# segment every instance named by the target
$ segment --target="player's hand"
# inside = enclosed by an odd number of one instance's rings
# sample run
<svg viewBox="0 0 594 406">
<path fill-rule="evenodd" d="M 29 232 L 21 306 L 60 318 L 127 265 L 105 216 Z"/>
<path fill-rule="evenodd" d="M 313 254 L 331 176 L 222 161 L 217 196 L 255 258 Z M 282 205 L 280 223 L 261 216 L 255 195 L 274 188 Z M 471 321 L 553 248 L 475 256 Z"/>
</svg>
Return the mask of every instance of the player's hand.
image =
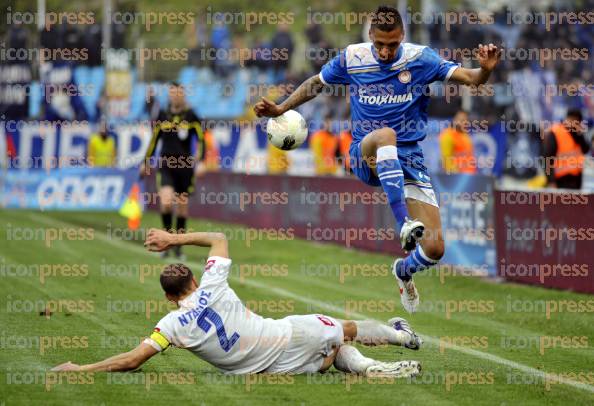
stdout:
<svg viewBox="0 0 594 406">
<path fill-rule="evenodd" d="M 173 240 L 173 235 L 163 230 L 151 228 L 149 231 L 145 240 L 144 245 L 149 251 L 158 252 L 164 251 L 171 247 Z"/>
<path fill-rule="evenodd" d="M 480 67 L 490 72 L 493 70 L 499 61 L 501 55 L 501 51 L 498 47 L 491 43 L 487 45 L 479 44 L 478 49 L 478 59 Z"/>
<path fill-rule="evenodd" d="M 141 164 L 139 172 L 140 172 L 140 177 L 146 177 L 150 175 L 150 167 L 148 166 L 143 163 L 144 164 Z"/>
<path fill-rule="evenodd" d="M 81 369 L 80 365 L 72 363 L 73 362 L 68 361 L 68 362 L 58 365 L 51 369 L 51 371 L 55 372 L 72 371 L 80 371 Z"/>
<path fill-rule="evenodd" d="M 279 116 L 285 112 L 275 103 L 262 97 L 261 101 L 255 104 L 254 109 L 255 114 L 259 117 L 275 117 Z"/>
<path fill-rule="evenodd" d="M 202 162 L 200 162 L 196 164 L 194 170 L 194 176 L 197 178 L 199 178 L 205 175 L 207 171 L 206 165 Z"/>
</svg>

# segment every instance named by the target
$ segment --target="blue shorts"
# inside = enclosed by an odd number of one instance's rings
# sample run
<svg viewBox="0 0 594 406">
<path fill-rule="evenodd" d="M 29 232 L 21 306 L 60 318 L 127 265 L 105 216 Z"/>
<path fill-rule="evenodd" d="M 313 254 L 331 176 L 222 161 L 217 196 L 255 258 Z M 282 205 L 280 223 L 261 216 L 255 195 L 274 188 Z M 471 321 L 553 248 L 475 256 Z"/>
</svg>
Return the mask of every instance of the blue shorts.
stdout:
<svg viewBox="0 0 594 406">
<path fill-rule="evenodd" d="M 424 164 L 424 158 L 422 150 L 418 143 L 412 143 L 397 146 L 398 157 L 404 174 L 405 197 L 422 201 L 432 205 L 438 207 L 437 201 L 427 169 Z M 356 143 L 352 143 L 350 149 L 350 165 L 353 172 L 361 181 L 371 186 L 381 186 L 379 178 L 375 175 L 362 156 L 361 149 L 361 142 Z"/>
</svg>

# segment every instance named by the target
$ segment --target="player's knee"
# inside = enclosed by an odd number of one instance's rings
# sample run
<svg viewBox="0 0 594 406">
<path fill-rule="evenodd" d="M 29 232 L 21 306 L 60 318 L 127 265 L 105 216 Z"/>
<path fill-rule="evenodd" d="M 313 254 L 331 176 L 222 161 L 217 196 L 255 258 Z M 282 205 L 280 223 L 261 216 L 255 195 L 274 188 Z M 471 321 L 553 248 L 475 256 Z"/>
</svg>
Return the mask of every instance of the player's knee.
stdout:
<svg viewBox="0 0 594 406">
<path fill-rule="evenodd" d="M 172 201 L 165 200 L 161 200 L 160 207 L 161 213 L 171 213 L 173 209 L 173 206 Z"/>
<path fill-rule="evenodd" d="M 426 256 L 434 260 L 440 260 L 443 256 L 445 252 L 445 245 L 443 239 L 440 238 L 433 241 L 429 241 L 423 246 L 423 250 Z"/>
<path fill-rule="evenodd" d="M 376 131 L 376 143 L 378 147 L 389 145 L 396 145 L 396 131 L 388 127 L 384 127 Z"/>
</svg>

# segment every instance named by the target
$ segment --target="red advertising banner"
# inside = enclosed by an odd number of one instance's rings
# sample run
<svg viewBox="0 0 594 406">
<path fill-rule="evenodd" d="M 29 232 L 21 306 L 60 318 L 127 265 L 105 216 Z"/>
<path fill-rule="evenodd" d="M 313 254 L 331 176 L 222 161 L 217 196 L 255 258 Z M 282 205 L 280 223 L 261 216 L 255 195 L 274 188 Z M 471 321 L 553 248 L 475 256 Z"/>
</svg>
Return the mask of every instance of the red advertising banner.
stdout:
<svg viewBox="0 0 594 406">
<path fill-rule="evenodd" d="M 286 235 L 298 237 L 317 242 L 330 242 L 352 247 L 402 256 L 399 239 L 394 230 L 394 219 L 382 189 L 369 187 L 355 178 L 278 176 L 272 175 L 252 175 L 224 172 L 209 173 L 197 180 L 194 193 L 191 197 L 189 205 L 190 216 L 217 221 L 240 224 L 259 229 L 269 229 L 281 239 Z M 446 254 L 441 263 L 491 271 L 495 262 L 494 245 L 494 232 L 490 232 L 493 222 L 491 178 L 486 176 L 450 175 L 434 175 L 433 179 L 441 206 L 442 222 L 446 238 Z M 147 182 L 148 193 L 154 192 L 154 178 Z M 473 199 L 474 194 L 480 198 Z"/>
<path fill-rule="evenodd" d="M 496 268 L 498 275 L 508 280 L 524 283 L 594 294 L 594 194 L 551 192 L 546 193 L 513 191 L 495 191 L 496 240 L 497 260 Z"/>
</svg>

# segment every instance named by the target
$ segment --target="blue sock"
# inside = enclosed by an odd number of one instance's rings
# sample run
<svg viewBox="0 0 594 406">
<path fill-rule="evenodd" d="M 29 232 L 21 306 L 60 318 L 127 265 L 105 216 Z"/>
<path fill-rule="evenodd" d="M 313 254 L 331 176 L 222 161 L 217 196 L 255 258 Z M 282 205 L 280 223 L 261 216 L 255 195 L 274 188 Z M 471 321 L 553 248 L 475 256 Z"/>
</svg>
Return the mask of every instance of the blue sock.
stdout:
<svg viewBox="0 0 594 406">
<path fill-rule="evenodd" d="M 408 215 L 404 193 L 404 178 L 402 169 L 398 159 L 396 146 L 383 146 L 377 149 L 376 170 L 383 189 L 387 196 L 391 208 L 396 221 L 398 234 Z"/>
<path fill-rule="evenodd" d="M 435 265 L 440 261 L 429 258 L 426 255 L 419 244 L 414 251 L 411 252 L 404 260 L 400 262 L 396 270 L 397 275 L 401 280 L 406 281 L 410 280 L 413 274 L 419 271 L 422 271 Z"/>
</svg>

